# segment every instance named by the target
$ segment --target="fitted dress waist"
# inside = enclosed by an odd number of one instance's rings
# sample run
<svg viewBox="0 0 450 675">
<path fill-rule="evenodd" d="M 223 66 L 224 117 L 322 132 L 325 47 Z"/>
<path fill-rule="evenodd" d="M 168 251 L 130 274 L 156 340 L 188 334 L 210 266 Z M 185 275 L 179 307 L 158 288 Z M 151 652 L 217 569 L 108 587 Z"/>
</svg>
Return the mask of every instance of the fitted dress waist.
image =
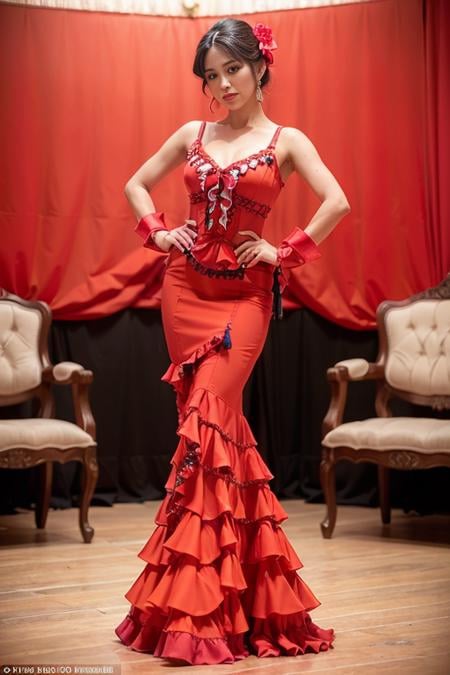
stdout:
<svg viewBox="0 0 450 675">
<path fill-rule="evenodd" d="M 274 266 L 265 262 L 260 262 L 249 268 L 244 268 L 240 276 L 230 277 L 209 275 L 195 268 L 187 255 L 173 245 L 167 258 L 165 275 L 173 277 L 180 286 L 188 286 L 194 291 L 208 299 L 218 298 L 216 300 L 257 296 L 271 302 L 272 298 Z M 195 251 L 195 245 L 191 250 Z"/>
</svg>

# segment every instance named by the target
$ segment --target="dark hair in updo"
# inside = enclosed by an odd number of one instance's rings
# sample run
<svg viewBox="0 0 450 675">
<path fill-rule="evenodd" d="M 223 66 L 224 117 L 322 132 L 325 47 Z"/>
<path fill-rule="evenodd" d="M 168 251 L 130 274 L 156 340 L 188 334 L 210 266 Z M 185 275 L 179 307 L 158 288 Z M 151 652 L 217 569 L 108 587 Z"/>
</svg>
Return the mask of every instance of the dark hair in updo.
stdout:
<svg viewBox="0 0 450 675">
<path fill-rule="evenodd" d="M 201 39 L 197 47 L 193 67 L 193 73 L 203 79 L 202 89 L 204 93 L 207 82 L 205 76 L 205 60 L 207 52 L 213 45 L 221 48 L 228 52 L 233 58 L 246 62 L 253 68 L 264 57 L 259 47 L 259 41 L 254 35 L 252 27 L 246 21 L 230 18 L 225 18 L 215 23 Z M 269 82 L 270 78 L 269 68 L 267 67 L 261 79 L 261 88 Z"/>
</svg>

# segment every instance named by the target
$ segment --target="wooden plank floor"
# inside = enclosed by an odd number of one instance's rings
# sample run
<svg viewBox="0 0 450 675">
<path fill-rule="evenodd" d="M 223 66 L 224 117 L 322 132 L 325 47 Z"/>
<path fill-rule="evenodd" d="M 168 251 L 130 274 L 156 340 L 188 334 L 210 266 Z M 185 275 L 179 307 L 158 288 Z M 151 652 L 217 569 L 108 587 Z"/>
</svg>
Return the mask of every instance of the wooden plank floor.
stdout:
<svg viewBox="0 0 450 675">
<path fill-rule="evenodd" d="M 78 530 L 76 509 L 50 512 L 46 532 L 35 530 L 32 513 L 0 517 L 0 664 L 114 665 L 114 675 L 169 673 L 250 673 L 254 675 L 317 673 L 405 675 L 449 675 L 450 668 L 450 516 L 417 517 L 393 510 L 392 525 L 383 527 L 377 510 L 355 507 L 340 507 L 335 535 L 331 540 L 323 540 L 318 527 L 324 511 L 323 505 L 307 505 L 300 501 L 282 501 L 290 517 L 284 528 L 304 564 L 301 575 L 323 604 L 311 613 L 314 621 L 324 627 L 334 627 L 337 634 L 334 649 L 324 653 L 274 659 L 259 659 L 254 656 L 232 665 L 192 667 L 171 665 L 150 655 L 130 651 L 116 639 L 113 631 L 129 608 L 123 596 L 144 565 L 136 554 L 150 535 L 158 503 L 116 505 L 112 508 L 91 508 L 90 519 L 97 532 L 91 545 L 82 544 Z"/>
</svg>

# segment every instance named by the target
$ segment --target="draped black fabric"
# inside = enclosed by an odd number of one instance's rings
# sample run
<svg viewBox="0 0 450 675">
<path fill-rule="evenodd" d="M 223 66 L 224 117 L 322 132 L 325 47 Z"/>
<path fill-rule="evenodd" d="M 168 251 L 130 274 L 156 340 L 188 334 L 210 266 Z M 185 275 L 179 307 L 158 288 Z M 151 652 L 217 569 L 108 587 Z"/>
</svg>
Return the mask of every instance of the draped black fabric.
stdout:
<svg viewBox="0 0 450 675">
<path fill-rule="evenodd" d="M 108 317 L 90 321 L 53 321 L 50 350 L 53 363 L 65 360 L 75 361 L 94 371 L 94 382 L 91 388 L 91 405 L 96 419 L 100 474 L 93 504 L 111 505 L 115 502 L 143 501 L 162 498 L 170 460 L 177 445 L 175 396 L 170 386 L 159 380 L 169 364 L 159 310 L 128 309 Z M 303 498 L 309 502 L 323 502 L 319 479 L 321 424 L 331 398 L 325 370 L 341 359 L 359 357 L 374 361 L 377 354 L 377 333 L 352 331 L 329 322 L 308 310 L 304 309 L 285 313 L 284 321 L 272 321 L 266 345 L 244 391 L 244 410 L 259 444 L 259 450 L 275 476 L 270 485 L 279 498 Z M 421 512 L 450 511 L 450 470 L 443 468 L 419 471 L 392 471 L 392 505 Z M 337 465 L 337 503 L 374 506 L 378 504 L 376 466 L 342 462 Z M 13 512 L 16 507 L 30 507 L 35 498 L 36 470 L 4 470 L 0 472 L 0 507 L 3 512 Z M 51 506 L 62 508 L 77 504 L 79 485 L 79 465 L 71 462 L 65 465 L 56 464 Z M 374 414 L 374 385 L 371 381 L 350 385 L 346 420 L 363 418 Z M 56 386 L 57 416 L 73 421 L 70 387 Z M 401 402 L 394 410 L 404 414 L 424 414 L 424 410 Z M 8 417 L 9 411 L 24 415 L 29 414 L 31 405 L 0 410 L 1 417 Z"/>
</svg>

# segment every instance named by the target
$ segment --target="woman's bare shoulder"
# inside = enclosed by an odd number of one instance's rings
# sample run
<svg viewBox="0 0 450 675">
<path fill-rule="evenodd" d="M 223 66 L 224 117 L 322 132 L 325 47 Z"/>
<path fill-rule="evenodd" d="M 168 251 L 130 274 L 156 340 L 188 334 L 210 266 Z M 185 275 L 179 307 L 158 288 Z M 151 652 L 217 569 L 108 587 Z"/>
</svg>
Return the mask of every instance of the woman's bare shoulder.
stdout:
<svg viewBox="0 0 450 675">
<path fill-rule="evenodd" d="M 288 141 L 301 142 L 307 142 L 310 140 L 304 132 L 297 128 L 293 127 L 283 126 L 281 132 L 280 137 L 282 137 Z"/>
<path fill-rule="evenodd" d="M 280 142 L 286 153 L 286 159 L 291 160 L 295 159 L 298 161 L 299 157 L 307 157 L 311 158 L 317 155 L 317 150 L 309 137 L 304 132 L 297 128 L 293 127 L 283 127 L 282 131 L 280 134 Z"/>
<path fill-rule="evenodd" d="M 202 121 L 200 120 L 190 120 L 181 125 L 175 132 L 176 135 L 181 139 L 182 139 L 186 147 L 189 147 L 198 135 Z"/>
</svg>

